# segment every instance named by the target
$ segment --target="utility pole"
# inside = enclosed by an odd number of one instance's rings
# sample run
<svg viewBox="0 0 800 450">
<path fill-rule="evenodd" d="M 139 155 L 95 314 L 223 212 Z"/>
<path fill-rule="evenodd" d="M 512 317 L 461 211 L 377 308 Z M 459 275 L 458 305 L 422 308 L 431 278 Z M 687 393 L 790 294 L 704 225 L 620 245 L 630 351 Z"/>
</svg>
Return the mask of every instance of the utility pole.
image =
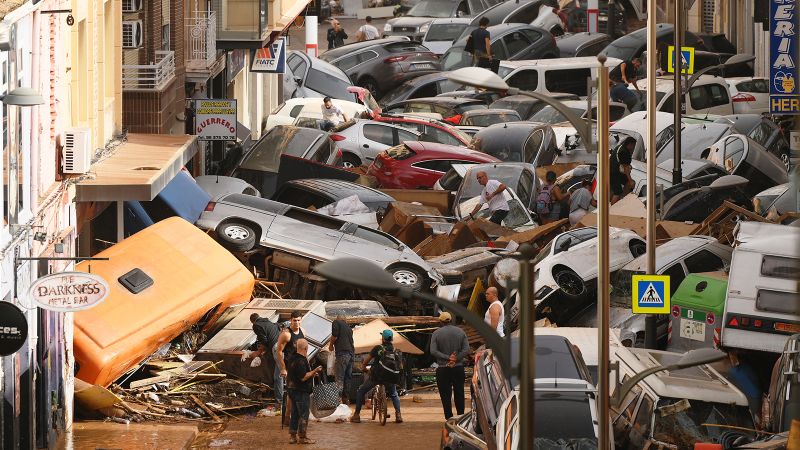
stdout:
<svg viewBox="0 0 800 450">
<path fill-rule="evenodd" d="M 674 64 L 674 103 L 674 152 L 672 178 L 673 186 L 682 182 L 682 170 L 681 157 L 682 153 L 681 144 L 681 121 L 684 96 L 682 88 L 682 78 L 683 65 L 681 49 L 684 39 L 683 0 L 675 0 L 675 10 L 674 39 L 675 51 L 673 55 L 675 59 Z"/>
<path fill-rule="evenodd" d="M 646 243 L 647 261 L 646 274 L 655 274 L 655 245 L 656 203 L 655 199 L 656 189 L 656 109 L 657 105 L 656 98 L 656 70 L 657 66 L 656 49 L 656 34 L 657 22 L 656 13 L 657 9 L 656 0 L 648 0 L 647 29 L 648 34 L 647 43 L 647 97 L 646 101 L 647 121 L 647 194 Z M 647 348 L 656 348 L 656 315 L 648 314 L 645 319 L 645 344 Z M 676 137 L 680 132 L 680 128 L 676 129 Z M 678 77 L 680 72 L 676 70 Z M 675 55 L 677 60 L 679 55 Z"/>
<path fill-rule="evenodd" d="M 306 10 L 305 30 L 306 54 L 313 57 L 318 57 L 318 21 L 321 14 L 321 0 L 317 0 L 315 7 L 315 16 L 308 15 L 309 9 Z"/>
<path fill-rule="evenodd" d="M 599 11 L 598 0 L 588 0 L 587 9 L 587 31 L 590 33 L 599 33 Z"/>
</svg>

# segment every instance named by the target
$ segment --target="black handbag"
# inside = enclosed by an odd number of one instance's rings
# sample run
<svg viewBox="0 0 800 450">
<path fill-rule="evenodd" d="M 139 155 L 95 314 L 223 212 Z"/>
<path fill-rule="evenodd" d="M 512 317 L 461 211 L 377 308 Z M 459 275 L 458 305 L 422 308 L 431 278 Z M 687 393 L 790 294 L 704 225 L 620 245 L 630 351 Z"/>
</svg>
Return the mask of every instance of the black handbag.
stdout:
<svg viewBox="0 0 800 450">
<path fill-rule="evenodd" d="M 319 418 L 326 417 L 334 412 L 341 402 L 341 398 L 339 385 L 334 382 L 315 383 L 310 399 L 310 410 L 314 417 Z"/>
</svg>

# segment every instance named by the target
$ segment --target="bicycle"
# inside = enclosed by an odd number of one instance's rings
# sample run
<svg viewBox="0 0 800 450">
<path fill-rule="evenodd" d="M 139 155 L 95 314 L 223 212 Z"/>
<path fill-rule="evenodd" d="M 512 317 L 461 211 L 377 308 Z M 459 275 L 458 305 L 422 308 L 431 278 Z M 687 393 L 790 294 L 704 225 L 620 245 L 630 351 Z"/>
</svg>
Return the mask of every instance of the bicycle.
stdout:
<svg viewBox="0 0 800 450">
<path fill-rule="evenodd" d="M 381 425 L 385 425 L 388 418 L 386 389 L 383 384 L 376 384 L 372 396 L 372 420 L 375 420 L 377 415 Z"/>
</svg>

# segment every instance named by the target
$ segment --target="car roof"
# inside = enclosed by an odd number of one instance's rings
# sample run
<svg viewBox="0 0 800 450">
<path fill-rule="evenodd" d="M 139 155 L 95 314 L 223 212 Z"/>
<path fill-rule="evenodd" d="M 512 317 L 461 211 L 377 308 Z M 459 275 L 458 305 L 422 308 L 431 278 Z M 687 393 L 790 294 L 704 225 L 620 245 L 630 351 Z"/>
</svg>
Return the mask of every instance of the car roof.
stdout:
<svg viewBox="0 0 800 450">
<path fill-rule="evenodd" d="M 387 109 L 394 106 L 414 102 L 429 103 L 450 106 L 456 106 L 464 104 L 471 104 L 476 103 L 483 104 L 483 100 L 465 97 L 458 97 L 438 96 L 436 97 L 424 97 L 405 100 L 396 103 L 392 105 L 388 105 Z"/>
<path fill-rule="evenodd" d="M 662 244 L 656 248 L 656 271 L 660 271 L 668 265 L 670 265 L 688 253 L 701 248 L 711 243 L 718 243 L 717 239 L 709 236 L 691 235 L 672 239 Z M 634 259 L 625 266 L 624 270 L 645 270 L 647 262 L 647 255 L 645 254 Z"/>
<path fill-rule="evenodd" d="M 472 17 L 451 17 L 449 18 L 439 18 L 435 19 L 431 22 L 431 26 L 437 24 L 460 24 L 458 23 L 468 24 L 472 21 Z"/>
<path fill-rule="evenodd" d="M 391 37 L 350 43 L 349 43 L 337 48 L 328 50 L 320 55 L 320 59 L 324 61 L 332 61 L 344 56 L 351 54 L 353 52 L 377 46 L 381 46 L 385 44 L 404 41 L 408 41 L 407 38 L 400 36 L 395 36 Z"/>
<path fill-rule="evenodd" d="M 715 120 L 716 122 L 723 123 L 731 123 L 740 133 L 748 133 L 758 125 L 765 121 L 761 114 L 733 114 L 731 115 L 724 115 Z M 767 120 L 767 122 L 773 123 L 771 122 Z"/>
<path fill-rule="evenodd" d="M 704 365 L 673 371 L 661 371 L 646 378 L 639 384 L 645 384 L 660 397 L 664 397 L 694 400 L 717 403 L 747 406 L 747 400 L 744 394 L 709 365 Z M 613 353 L 627 366 L 636 373 L 661 365 L 667 365 L 674 364 L 682 355 L 678 353 L 638 348 L 615 347 Z"/>
<path fill-rule="evenodd" d="M 476 15 L 470 23 L 471 25 L 478 26 L 480 19 L 484 17 L 488 17 L 491 23 L 500 23 L 513 12 L 526 5 L 536 2 L 541 2 L 541 0 L 518 0 L 516 1 L 505 1 L 497 4 Z"/>
<path fill-rule="evenodd" d="M 298 179 L 286 181 L 286 184 L 298 186 L 307 189 L 325 193 L 337 198 L 343 198 L 356 194 L 359 198 L 366 197 L 373 197 L 378 200 L 394 201 L 394 198 L 382 192 L 364 185 L 342 180 L 334 179 Z"/>
<path fill-rule="evenodd" d="M 682 158 L 681 163 L 682 173 L 684 178 L 688 178 L 696 173 L 709 167 L 717 166 L 715 164 L 705 159 Z M 674 164 L 674 158 L 669 158 L 657 164 L 657 167 L 671 172 Z"/>
<path fill-rule="evenodd" d="M 736 237 L 736 249 L 747 250 L 796 257 L 800 257 L 800 229 L 783 225 L 750 221 L 739 222 Z"/>
<path fill-rule="evenodd" d="M 330 63 L 319 58 L 311 57 L 304 53 L 293 49 L 289 54 L 295 54 L 300 56 L 310 63 L 310 66 L 316 70 L 320 70 L 329 74 L 333 74 L 340 79 L 351 83 L 351 81 L 347 75 L 340 69 Z"/>
<path fill-rule="evenodd" d="M 588 43 L 600 41 L 608 39 L 608 35 L 603 33 L 578 32 L 580 33 L 565 34 L 556 38 L 556 43 L 559 48 L 574 50 L 583 45 Z"/>
<path fill-rule="evenodd" d="M 426 157 L 438 157 L 436 154 L 444 156 L 468 156 L 488 162 L 499 161 L 495 158 L 485 153 L 458 146 L 454 146 L 440 143 L 423 141 L 405 141 L 402 143 L 415 152 Z"/>
<path fill-rule="evenodd" d="M 481 135 L 480 137 L 497 133 L 502 133 L 506 135 L 506 139 L 512 139 L 527 136 L 534 131 L 539 129 L 550 128 L 549 124 L 539 122 L 521 121 L 514 122 L 510 122 L 494 124 L 487 127 L 477 133 L 476 136 Z M 498 144 L 503 144 L 502 142 L 498 142 Z"/>
<path fill-rule="evenodd" d="M 569 379 L 584 380 L 579 369 L 578 362 L 573 355 L 570 343 L 568 339 L 562 336 L 552 335 L 537 335 L 535 341 L 535 349 L 534 349 L 536 361 L 534 375 L 535 379 L 552 379 L 556 378 L 561 379 Z"/>
<path fill-rule="evenodd" d="M 656 77 L 656 92 L 663 92 L 668 94 L 672 92 L 674 88 L 674 78 L 663 76 Z M 717 83 L 727 86 L 724 78 L 713 75 L 701 75 L 691 86 L 695 87 L 708 84 Z M 647 79 L 643 78 L 636 81 L 637 84 L 641 90 L 647 90 Z M 628 86 L 632 89 L 636 88 L 632 86 Z"/>
<path fill-rule="evenodd" d="M 528 96 L 522 95 L 509 95 L 498 99 L 494 102 L 504 101 L 520 103 L 533 103 L 540 102 L 542 101 Z M 579 99 L 579 95 L 568 93 L 548 93 L 549 98 L 557 99 L 570 98 Z"/>
<path fill-rule="evenodd" d="M 510 109 L 494 108 L 488 108 L 484 109 L 478 109 L 467 111 L 463 113 L 462 117 L 471 117 L 485 115 L 513 114 L 519 114 L 514 110 Z"/>
<path fill-rule="evenodd" d="M 647 131 L 647 111 L 638 111 L 630 114 L 617 121 L 610 127 L 610 131 L 633 131 L 645 138 Z M 674 117 L 672 113 L 656 111 L 656 135 L 666 128 L 674 124 Z"/>
<path fill-rule="evenodd" d="M 504 60 L 499 63 L 503 67 L 514 69 L 524 67 L 543 67 L 548 68 L 553 67 L 588 66 L 594 67 L 598 65 L 596 56 L 584 56 L 586 57 L 555 58 L 528 60 Z M 606 65 L 610 67 L 620 63 L 623 61 L 616 58 L 608 58 Z"/>
</svg>

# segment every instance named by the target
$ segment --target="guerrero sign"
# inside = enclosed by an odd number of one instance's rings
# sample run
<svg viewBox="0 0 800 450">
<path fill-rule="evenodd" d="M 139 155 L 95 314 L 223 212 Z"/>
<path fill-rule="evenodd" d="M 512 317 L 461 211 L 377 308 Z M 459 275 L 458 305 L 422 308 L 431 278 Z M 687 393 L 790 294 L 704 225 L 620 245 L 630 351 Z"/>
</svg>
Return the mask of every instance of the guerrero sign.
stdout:
<svg viewBox="0 0 800 450">
<path fill-rule="evenodd" d="M 286 51 L 285 38 L 280 38 L 266 47 L 257 49 L 252 51 L 251 58 L 252 63 L 250 68 L 251 72 L 258 72 L 284 74 L 285 70 Z"/>
<path fill-rule="evenodd" d="M 798 49 L 798 15 L 796 0 L 770 0 L 770 77 L 771 81 L 770 94 L 770 111 L 774 114 L 800 114 L 800 90 L 798 90 L 798 71 L 797 67 Z"/>
<path fill-rule="evenodd" d="M 214 141 L 214 140 L 231 141 L 235 141 L 237 137 L 237 100 L 233 99 L 197 99 L 195 102 L 195 132 L 199 140 Z"/>
<path fill-rule="evenodd" d="M 41 308 L 49 310 L 68 312 L 88 309 L 102 302 L 109 295 L 109 287 L 106 281 L 98 275 L 81 272 L 62 272 L 40 278 L 33 283 L 30 289 L 30 295 Z"/>
<path fill-rule="evenodd" d="M 28 327 L 26 319 L 21 310 L 10 302 L 0 301 L 0 356 L 8 356 L 18 351 L 24 343 L 27 337 Z"/>
</svg>

